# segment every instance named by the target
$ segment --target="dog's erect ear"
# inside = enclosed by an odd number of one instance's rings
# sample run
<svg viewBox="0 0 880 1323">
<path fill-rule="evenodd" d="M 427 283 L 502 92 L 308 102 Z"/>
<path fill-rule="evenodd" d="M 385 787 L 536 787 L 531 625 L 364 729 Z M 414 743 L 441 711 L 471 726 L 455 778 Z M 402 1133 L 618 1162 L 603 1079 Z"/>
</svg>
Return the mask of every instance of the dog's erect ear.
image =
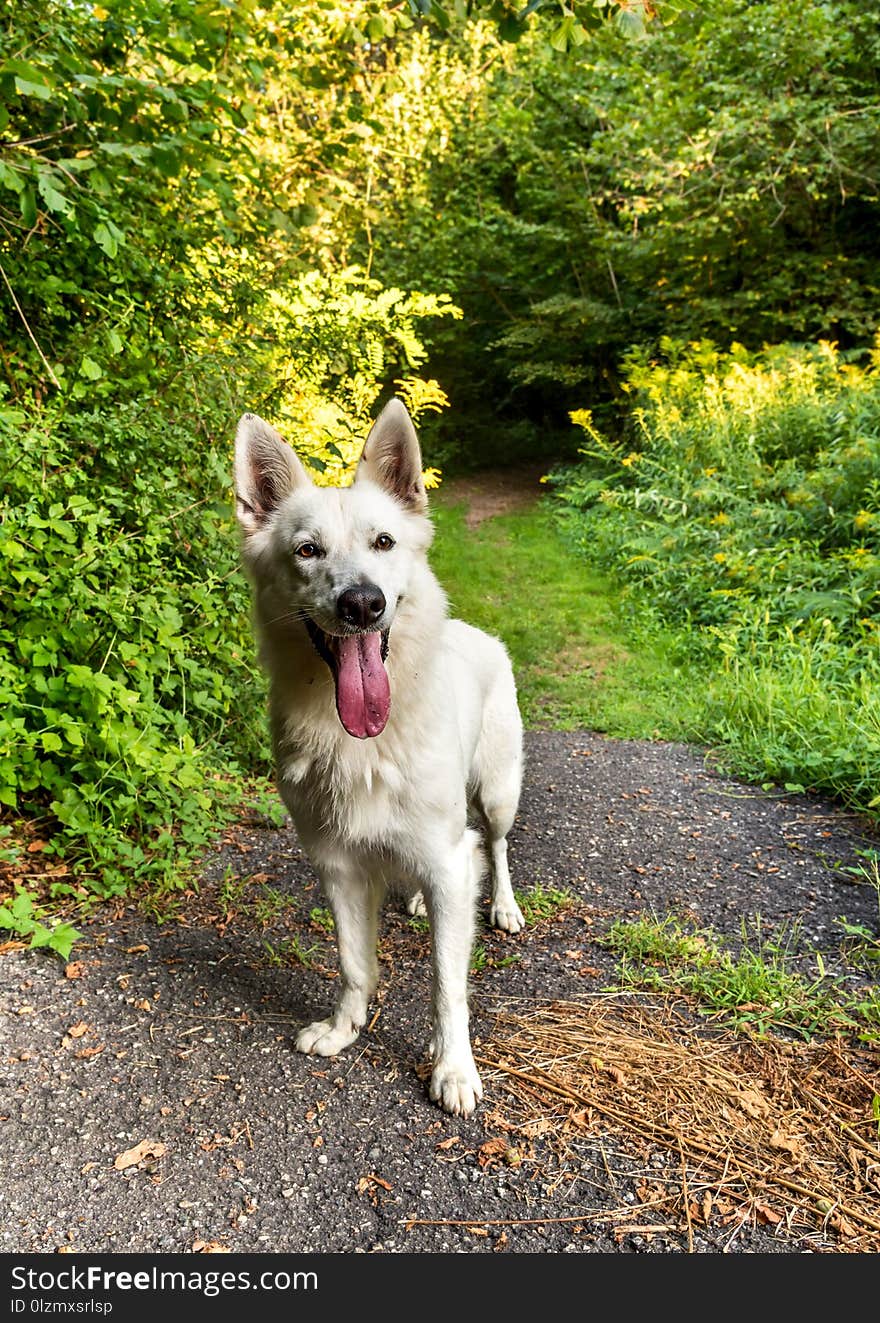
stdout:
<svg viewBox="0 0 880 1323">
<path fill-rule="evenodd" d="M 274 429 L 255 414 L 245 413 L 239 422 L 236 435 L 234 471 L 237 518 L 246 533 L 256 532 L 294 487 L 311 482 L 307 473 L 292 449 Z"/>
<path fill-rule="evenodd" d="M 422 514 L 427 508 L 427 496 L 422 477 L 422 460 L 416 432 L 405 405 L 396 397 L 387 404 L 372 428 L 363 449 L 354 480 L 366 478 L 381 486 L 409 509 Z"/>
</svg>

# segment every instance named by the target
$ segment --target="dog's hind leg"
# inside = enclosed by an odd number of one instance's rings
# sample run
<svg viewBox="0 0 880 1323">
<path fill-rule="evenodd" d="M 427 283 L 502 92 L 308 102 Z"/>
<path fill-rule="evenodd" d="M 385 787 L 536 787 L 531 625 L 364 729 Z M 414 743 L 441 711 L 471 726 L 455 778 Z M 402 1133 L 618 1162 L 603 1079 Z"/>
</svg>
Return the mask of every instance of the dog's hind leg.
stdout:
<svg viewBox="0 0 880 1323">
<path fill-rule="evenodd" d="M 504 810 L 496 810 L 486 815 L 492 865 L 492 887 L 490 909 L 490 924 L 498 929 L 512 933 L 520 932 L 525 927 L 525 919 L 515 898 L 509 874 L 506 837 L 512 824 L 514 815 Z"/>
<path fill-rule="evenodd" d="M 473 802 L 484 823 L 490 854 L 492 879 L 490 923 L 501 930 L 516 933 L 524 929 L 525 921 L 514 895 L 507 860 L 507 836 L 513 824 L 519 803 L 522 778 L 522 729 L 512 677 L 504 674 L 498 680 L 486 703 L 480 738 L 475 755 L 473 771 Z"/>
<path fill-rule="evenodd" d="M 377 943 L 377 923 L 383 888 L 357 872 L 340 869 L 320 873 L 323 888 L 333 913 L 337 937 L 340 970 L 339 987 L 335 1008 L 328 1019 L 312 1023 L 301 1030 L 296 1041 L 296 1047 L 301 1052 L 325 1056 L 335 1055 L 353 1043 L 366 1020 L 368 1004 L 376 989 L 378 980 Z"/>
<path fill-rule="evenodd" d="M 406 900 L 406 912 L 413 917 L 426 917 L 428 912 L 426 907 L 423 893 L 418 891 Z"/>
</svg>

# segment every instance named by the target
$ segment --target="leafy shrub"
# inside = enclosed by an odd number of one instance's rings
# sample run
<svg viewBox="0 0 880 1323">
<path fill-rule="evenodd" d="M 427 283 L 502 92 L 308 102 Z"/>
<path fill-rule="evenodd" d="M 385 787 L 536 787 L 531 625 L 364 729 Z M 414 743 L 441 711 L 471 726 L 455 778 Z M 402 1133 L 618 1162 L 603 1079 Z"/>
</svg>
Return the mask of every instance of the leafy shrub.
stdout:
<svg viewBox="0 0 880 1323">
<path fill-rule="evenodd" d="M 18 888 L 14 897 L 9 905 L 0 905 L 0 929 L 10 933 L 15 937 L 28 939 L 28 945 L 32 948 L 47 948 L 67 960 L 74 942 L 82 935 L 70 924 L 50 920 L 48 925 L 42 922 L 46 915 L 43 909 L 25 889 Z"/>
<path fill-rule="evenodd" d="M 241 720 L 241 688 L 257 683 L 248 659 L 246 589 L 236 572 L 237 552 L 228 493 L 228 462 L 218 433 L 195 437 L 189 425 L 130 405 L 64 417 L 53 411 L 6 410 L 0 421 L 0 445 L 5 490 L 0 552 L 4 567 L 0 637 L 0 801 L 22 812 L 50 812 L 62 827 L 53 848 L 77 857 L 102 891 L 120 889 L 125 877 L 161 874 L 169 865 L 173 823 L 184 845 L 204 841 L 213 800 L 210 752 L 219 736 L 244 759 L 260 753 L 260 733 Z"/>
<path fill-rule="evenodd" d="M 616 570 L 665 620 L 692 627 L 694 656 L 718 670 L 708 689 L 704 731 L 737 751 L 742 766 L 763 777 L 831 789 L 860 804 L 875 804 L 880 757 L 880 626 L 880 353 L 876 348 L 864 367 L 845 361 L 829 343 L 810 347 L 780 346 L 752 356 L 739 346 L 725 354 L 706 341 L 688 346 L 666 340 L 659 361 L 637 352 L 629 357 L 626 385 L 632 404 L 631 428 L 622 442 L 609 442 L 597 431 L 587 410 L 572 416 L 587 431 L 586 465 L 557 478 L 564 522 L 587 555 Z"/>
<path fill-rule="evenodd" d="M 415 319 L 448 308 L 435 298 L 402 295 L 348 272 L 343 280 L 307 278 L 272 309 L 273 337 L 240 367 L 218 348 L 197 360 L 197 371 L 183 363 L 166 391 L 87 407 L 62 403 L 0 408 L 0 564 L 0 803 L 22 814 L 51 815 L 58 827 L 51 848 L 79 864 L 80 875 L 103 894 L 124 890 L 134 878 L 168 879 L 190 851 L 206 841 L 233 803 L 237 788 L 229 774 L 266 766 L 262 684 L 253 657 L 248 590 L 238 567 L 238 539 L 230 493 L 232 431 L 241 409 L 253 406 L 258 380 L 272 383 L 270 417 L 297 416 L 287 429 L 312 464 L 317 482 L 337 476 L 354 459 L 384 379 L 397 368 L 399 389 L 417 410 L 442 405 L 442 391 L 411 373 L 423 356 Z M 292 382 L 278 372 L 281 355 L 297 367 Z M 296 336 L 307 305 L 309 333 Z M 362 349 L 357 371 L 352 365 L 357 345 Z"/>
</svg>

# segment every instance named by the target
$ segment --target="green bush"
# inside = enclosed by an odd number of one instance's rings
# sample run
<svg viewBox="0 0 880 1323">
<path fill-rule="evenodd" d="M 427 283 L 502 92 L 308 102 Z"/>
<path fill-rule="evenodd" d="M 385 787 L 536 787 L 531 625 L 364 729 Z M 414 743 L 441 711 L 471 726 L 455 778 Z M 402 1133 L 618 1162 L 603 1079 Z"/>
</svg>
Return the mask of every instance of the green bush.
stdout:
<svg viewBox="0 0 880 1323">
<path fill-rule="evenodd" d="M 249 658 L 246 589 L 237 572 L 237 546 L 228 492 L 228 422 L 218 407 L 200 437 L 187 421 L 157 415 L 150 407 L 121 406 L 65 416 L 49 408 L 29 415 L 8 408 L 0 418 L 0 450 L 5 490 L 0 555 L 4 567 L 0 635 L 0 802 L 25 813 L 51 813 L 60 825 L 53 848 L 75 858 L 101 891 L 119 890 L 126 878 L 162 874 L 170 867 L 173 830 L 182 846 L 205 840 L 216 794 L 217 740 L 244 761 L 260 753 L 262 727 L 242 721 L 242 691 L 259 684 Z"/>
<path fill-rule="evenodd" d="M 352 462 L 384 379 L 398 370 L 398 388 L 416 411 L 442 404 L 442 391 L 411 373 L 424 354 L 416 330 L 417 318 L 451 310 L 439 300 L 386 291 L 350 272 L 334 280 L 310 276 L 273 302 L 264 322 L 273 329 L 266 348 L 238 365 L 227 351 L 180 364 L 165 390 L 144 391 L 138 400 L 60 401 L 0 407 L 0 564 L 0 804 L 25 815 L 51 817 L 53 849 L 78 865 L 78 875 L 102 895 L 123 890 L 136 878 L 168 879 L 192 849 L 207 841 L 237 793 L 231 773 L 267 769 L 262 681 L 255 666 L 247 586 L 239 570 L 238 542 L 230 491 L 233 430 L 241 410 L 258 405 L 279 421 L 311 463 L 316 481 L 330 480 Z M 277 365 L 282 356 L 292 367 L 289 379 Z M 260 379 L 273 385 L 259 400 Z"/>
<path fill-rule="evenodd" d="M 863 806 L 876 805 L 880 764 L 880 478 L 880 353 L 875 349 L 864 367 L 844 361 L 832 345 L 780 346 L 752 356 L 738 346 L 726 355 L 707 342 L 687 346 L 665 340 L 662 359 L 652 361 L 643 353 L 631 354 L 625 381 L 632 407 L 630 432 L 621 443 L 609 443 L 596 429 L 587 410 L 572 416 L 587 431 L 586 464 L 557 478 L 562 518 L 586 555 L 617 572 L 664 620 L 690 629 L 693 656 L 709 668 L 703 733 L 728 745 L 746 771 L 769 779 L 830 789 Z"/>
</svg>

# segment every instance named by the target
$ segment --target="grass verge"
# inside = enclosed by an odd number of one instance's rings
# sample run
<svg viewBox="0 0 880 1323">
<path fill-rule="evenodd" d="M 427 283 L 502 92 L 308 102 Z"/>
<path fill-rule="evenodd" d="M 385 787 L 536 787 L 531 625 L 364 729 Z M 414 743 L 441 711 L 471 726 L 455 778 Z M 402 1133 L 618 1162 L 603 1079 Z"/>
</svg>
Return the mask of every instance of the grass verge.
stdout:
<svg viewBox="0 0 880 1323">
<path fill-rule="evenodd" d="M 676 641 L 671 634 L 648 638 L 623 624 L 620 596 L 610 578 L 584 564 L 562 537 L 549 506 L 545 502 L 482 522 L 475 530 L 467 528 L 463 504 L 445 504 L 442 497 L 434 503 L 433 516 L 437 531 L 431 563 L 448 594 L 452 614 L 503 639 L 513 662 L 524 720 L 529 728 L 571 729 L 584 727 L 626 738 L 684 738 L 692 731 L 696 712 L 693 677 L 677 663 Z"/>
<path fill-rule="evenodd" d="M 716 1015 L 732 1028 L 747 1028 L 762 1034 L 772 1030 L 790 1031 L 805 1039 L 836 1034 L 852 1035 L 867 1043 L 880 1043 L 880 988 L 859 982 L 851 988 L 841 977 L 830 974 L 819 952 L 799 954 L 800 936 L 796 926 L 775 935 L 763 931 L 759 915 L 748 925 L 744 923 L 737 949 L 711 929 L 695 929 L 672 914 L 661 918 L 649 915 L 634 922 L 614 922 L 602 942 L 619 957 L 618 974 L 621 985 L 665 994 L 679 991 L 695 999 L 704 1013 Z M 812 959 L 813 969 L 808 975 L 803 968 L 806 959 Z"/>
</svg>

